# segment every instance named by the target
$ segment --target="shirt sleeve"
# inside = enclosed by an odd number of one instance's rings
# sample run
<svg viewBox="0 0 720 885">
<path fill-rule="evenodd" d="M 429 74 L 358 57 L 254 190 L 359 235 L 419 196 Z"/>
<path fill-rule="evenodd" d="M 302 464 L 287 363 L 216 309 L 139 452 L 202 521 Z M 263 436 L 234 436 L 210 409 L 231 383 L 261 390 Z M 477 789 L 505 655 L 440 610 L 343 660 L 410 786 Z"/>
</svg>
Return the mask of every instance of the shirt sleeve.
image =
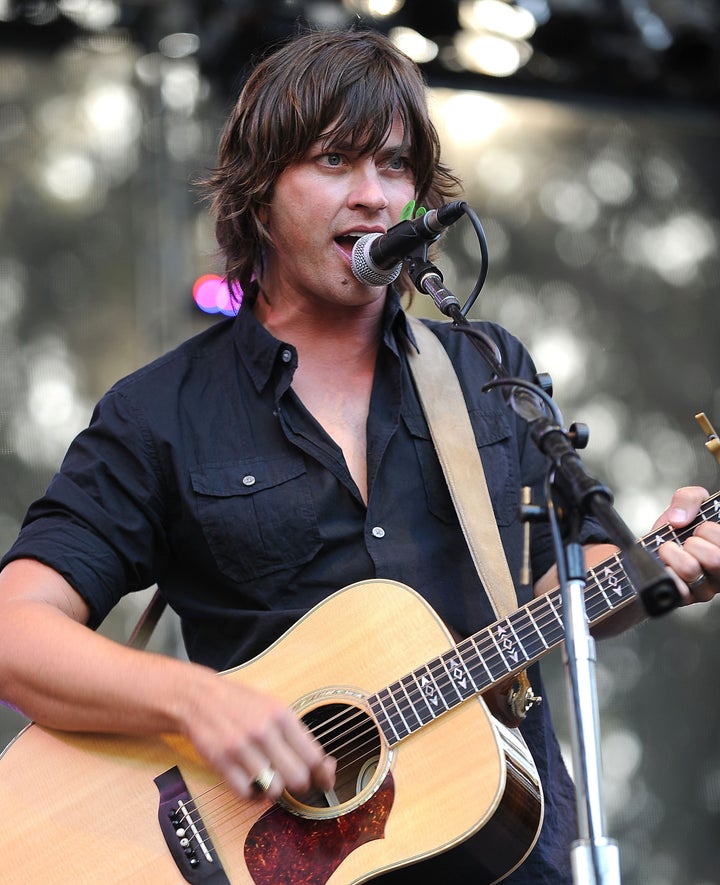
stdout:
<svg viewBox="0 0 720 885">
<path fill-rule="evenodd" d="M 44 496 L 30 506 L 17 539 L 0 563 L 0 569 L 13 559 L 30 558 L 42 562 L 60 573 L 81 595 L 91 609 L 90 626 L 97 627 L 123 594 L 150 586 L 158 580 L 167 551 L 162 490 L 162 466 L 143 416 L 121 389 L 114 389 L 101 400 L 95 409 L 89 425 L 72 443 L 57 474 L 52 479 Z"/>
</svg>

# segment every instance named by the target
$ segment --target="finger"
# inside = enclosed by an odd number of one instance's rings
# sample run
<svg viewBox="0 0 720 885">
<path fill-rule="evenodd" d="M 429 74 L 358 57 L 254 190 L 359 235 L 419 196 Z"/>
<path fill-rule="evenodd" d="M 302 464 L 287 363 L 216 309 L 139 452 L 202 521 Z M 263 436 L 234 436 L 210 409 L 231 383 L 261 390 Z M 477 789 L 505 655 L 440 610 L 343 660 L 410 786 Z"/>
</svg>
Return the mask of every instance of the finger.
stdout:
<svg viewBox="0 0 720 885">
<path fill-rule="evenodd" d="M 700 570 L 704 571 L 714 579 L 720 576 L 720 545 L 718 541 L 720 537 L 716 531 L 698 531 L 689 536 L 680 549 L 685 555 L 690 557 L 699 563 Z"/>
<path fill-rule="evenodd" d="M 286 722 L 286 729 L 284 735 L 288 744 L 301 761 L 308 774 L 309 780 L 319 788 L 326 791 L 333 787 L 335 778 L 335 760 L 328 756 L 324 748 L 320 742 L 300 719 L 293 717 L 293 719 Z"/>
<path fill-rule="evenodd" d="M 698 564 L 698 570 L 686 582 L 693 597 L 699 601 L 710 601 L 720 590 L 720 547 L 712 541 L 708 541 L 705 537 L 695 535 L 685 543 L 685 552 L 692 556 Z"/>
<path fill-rule="evenodd" d="M 274 767 L 268 764 L 253 778 L 251 785 L 258 794 L 272 798 L 276 792 L 279 794 L 280 790 L 277 784 L 279 776 Z"/>
<path fill-rule="evenodd" d="M 661 559 L 673 576 L 682 583 L 677 582 L 684 604 L 696 601 L 709 601 L 719 589 L 718 582 L 720 575 L 720 547 L 694 535 L 681 546 L 673 542 L 664 543 L 658 550 Z"/>
<path fill-rule="evenodd" d="M 715 594 L 711 587 L 711 583 L 706 574 L 701 571 L 696 577 L 687 583 L 687 587 L 689 592 L 691 602 L 706 602 L 713 598 Z"/>
<path fill-rule="evenodd" d="M 304 725 L 289 708 L 278 709 L 264 727 L 253 734 L 252 740 L 238 746 L 236 752 L 243 770 L 250 775 L 250 785 L 257 779 L 258 772 L 263 773 L 268 764 L 276 774 L 264 790 L 265 794 L 274 799 L 279 797 L 285 788 L 294 793 L 305 793 L 314 784 L 322 789 L 329 789 L 333 781 L 328 775 L 316 777 L 315 771 L 325 772 L 323 748 Z"/>
<path fill-rule="evenodd" d="M 707 499 L 708 493 L 705 488 L 698 486 L 689 486 L 680 488 L 674 492 L 669 506 L 656 521 L 653 527 L 654 529 L 667 523 L 677 527 L 685 526 L 698 515 L 702 502 Z"/>
<path fill-rule="evenodd" d="M 702 567 L 696 557 L 684 547 L 674 542 L 667 542 L 658 548 L 658 553 L 662 562 L 679 584 L 684 598 L 688 595 L 687 585 L 698 577 L 703 571 Z"/>
<path fill-rule="evenodd" d="M 226 764 L 221 772 L 232 789 L 241 796 L 245 798 L 257 798 L 260 794 L 274 800 L 282 793 L 283 787 L 282 779 L 268 759 L 261 753 L 250 753 L 245 750 L 238 750 Z"/>
<path fill-rule="evenodd" d="M 696 538 L 701 538 L 713 545 L 720 551 L 720 524 L 712 521 L 704 521 L 695 528 L 693 534 Z"/>
<path fill-rule="evenodd" d="M 284 787 L 282 776 L 275 774 L 270 778 L 270 772 L 276 772 L 275 760 L 267 750 L 274 742 L 266 735 L 275 728 L 272 723 L 265 722 L 261 727 L 257 725 L 252 731 L 241 727 L 230 729 L 223 735 L 223 742 L 215 746 L 214 765 L 235 792 L 245 798 L 255 798 L 261 793 L 275 800 L 281 793 Z M 259 780 L 263 788 L 258 790 L 255 780 Z"/>
</svg>

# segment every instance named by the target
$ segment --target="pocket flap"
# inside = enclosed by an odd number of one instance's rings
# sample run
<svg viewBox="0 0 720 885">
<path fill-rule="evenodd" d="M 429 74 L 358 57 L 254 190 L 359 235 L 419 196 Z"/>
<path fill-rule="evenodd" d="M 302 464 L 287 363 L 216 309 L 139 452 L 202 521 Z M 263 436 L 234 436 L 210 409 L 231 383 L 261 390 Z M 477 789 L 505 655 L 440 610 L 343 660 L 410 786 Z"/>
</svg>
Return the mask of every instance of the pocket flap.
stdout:
<svg viewBox="0 0 720 885">
<path fill-rule="evenodd" d="M 305 472 L 305 466 L 302 458 L 281 458 L 272 460 L 256 459 L 236 462 L 210 463 L 191 468 L 190 473 L 192 486 L 197 493 L 216 497 L 225 497 L 250 494 L 280 485 L 295 478 Z"/>
</svg>

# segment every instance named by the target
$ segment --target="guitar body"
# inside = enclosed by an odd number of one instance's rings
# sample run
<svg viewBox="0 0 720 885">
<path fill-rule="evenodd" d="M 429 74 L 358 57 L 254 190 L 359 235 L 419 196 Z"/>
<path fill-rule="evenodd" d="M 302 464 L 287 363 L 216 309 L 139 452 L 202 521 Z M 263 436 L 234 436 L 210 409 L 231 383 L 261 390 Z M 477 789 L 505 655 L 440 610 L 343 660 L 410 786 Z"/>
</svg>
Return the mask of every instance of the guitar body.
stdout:
<svg viewBox="0 0 720 885">
<path fill-rule="evenodd" d="M 7 885 L 124 882 L 179 885 L 185 881 L 255 885 L 351 885 L 449 849 L 476 833 L 487 843 L 487 866 L 477 883 L 499 881 L 522 861 L 536 840 L 542 819 L 542 796 L 535 768 L 520 737 L 501 726 L 477 697 L 460 704 L 390 747 L 371 714 L 365 698 L 452 646 L 447 630 L 432 609 L 411 589 L 392 581 L 366 581 L 351 586 L 327 598 L 259 657 L 219 676 L 272 692 L 305 716 L 323 716 L 325 709 L 358 711 L 373 733 L 373 750 L 353 774 L 342 796 L 318 801 L 288 796 L 277 806 L 264 799 L 243 800 L 233 795 L 199 759 L 188 743 L 174 736 L 150 739 L 69 734 L 31 725 L 12 742 L 0 759 L 0 805 L 3 811 L 4 859 L 0 878 Z M 160 827 L 160 801 L 172 801 L 178 782 L 187 789 L 210 862 L 184 873 Z"/>
</svg>

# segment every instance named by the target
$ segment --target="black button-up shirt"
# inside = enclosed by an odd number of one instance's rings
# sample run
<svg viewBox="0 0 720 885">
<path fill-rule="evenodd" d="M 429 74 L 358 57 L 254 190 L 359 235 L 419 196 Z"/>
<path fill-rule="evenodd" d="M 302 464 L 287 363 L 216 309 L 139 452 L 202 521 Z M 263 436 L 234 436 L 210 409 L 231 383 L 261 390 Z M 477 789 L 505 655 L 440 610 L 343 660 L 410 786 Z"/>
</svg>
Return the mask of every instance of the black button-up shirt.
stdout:
<svg viewBox="0 0 720 885">
<path fill-rule="evenodd" d="M 364 502 L 337 447 L 290 388 L 298 357 L 292 345 L 276 340 L 256 321 L 248 302 L 234 319 L 222 321 L 115 385 L 97 405 L 89 427 L 77 437 L 43 498 L 31 506 L 17 542 L 2 562 L 23 556 L 40 560 L 60 572 L 87 601 L 96 627 L 124 594 L 157 583 L 181 618 L 189 658 L 225 670 L 259 653 L 329 593 L 366 578 L 387 578 L 410 585 L 422 595 L 458 635 L 465 636 L 495 620 L 466 546 L 403 354 L 406 321 L 394 292 L 388 298 L 367 427 L 368 502 Z M 523 529 L 517 517 L 521 484 L 540 488 L 547 467 L 527 432 L 497 391 L 480 392 L 491 372 L 468 340 L 444 323 L 432 323 L 460 375 L 511 573 L 519 575 Z M 545 704 L 533 710 L 522 728 L 546 786 L 546 824 L 538 848 L 511 882 L 570 882 L 566 856 L 573 831 L 572 792 L 560 758 Z M 510 375 L 532 377 L 535 369 L 522 345 L 502 328 L 483 323 L 483 329 L 498 343 Z M 533 527 L 533 572 L 538 578 L 554 561 L 547 528 Z M 438 881 L 454 882 L 470 843 L 456 849 Z M 521 603 L 530 598 L 530 588 L 519 588 Z"/>
</svg>

